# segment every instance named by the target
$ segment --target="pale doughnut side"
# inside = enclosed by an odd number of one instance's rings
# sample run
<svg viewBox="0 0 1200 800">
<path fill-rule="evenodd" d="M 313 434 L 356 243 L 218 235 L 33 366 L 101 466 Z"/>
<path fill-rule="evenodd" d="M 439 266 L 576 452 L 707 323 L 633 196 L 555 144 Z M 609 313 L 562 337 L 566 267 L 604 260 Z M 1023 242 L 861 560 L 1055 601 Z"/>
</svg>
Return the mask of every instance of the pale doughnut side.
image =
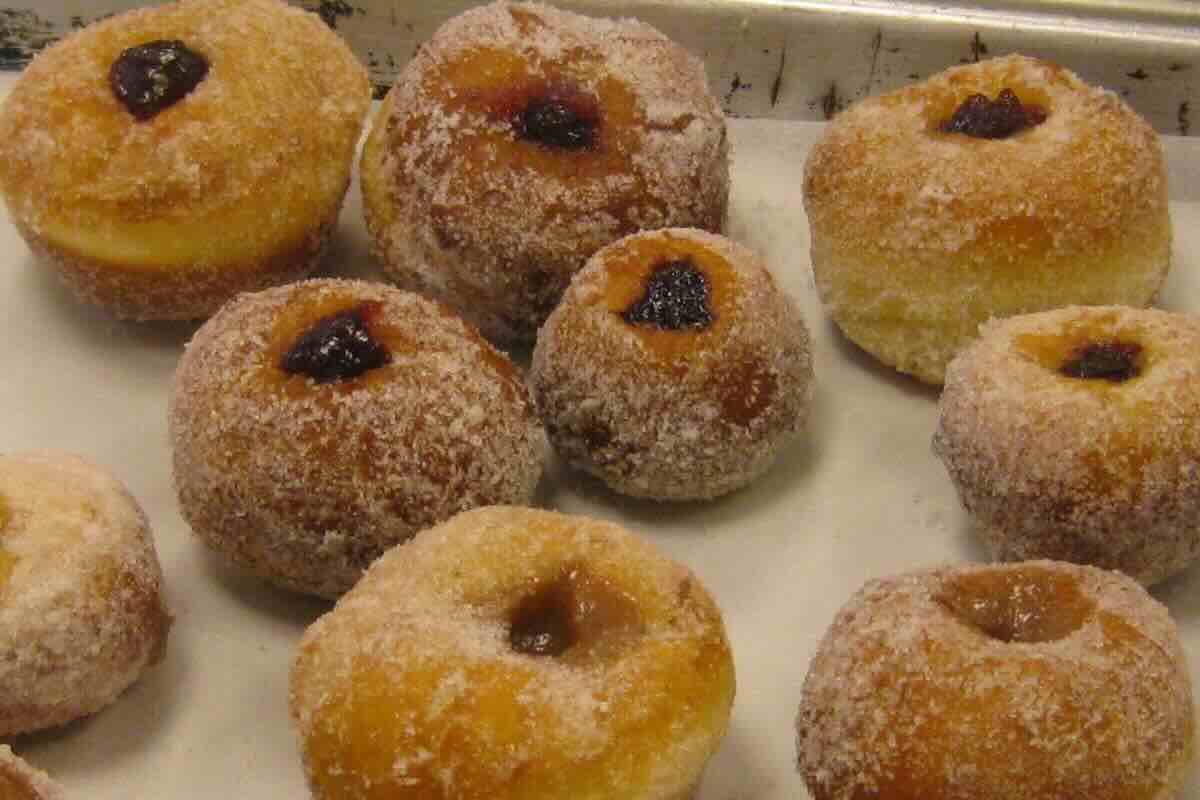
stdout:
<svg viewBox="0 0 1200 800">
<path fill-rule="evenodd" d="M 987 319 L 1075 304 L 1148 305 L 1161 287 L 1170 263 L 1171 231 L 1162 147 L 1154 131 L 1114 93 L 1088 86 L 1066 69 L 1025 57 L 1009 56 L 946 70 L 921 83 L 860 102 L 836 117 L 811 152 L 805 168 L 805 206 L 812 233 L 812 263 L 821 301 L 847 337 L 890 366 L 931 383 L 942 383 L 945 365 Z M 994 97 L 1004 87 L 1048 112 L 1044 122 L 1008 138 L 991 140 L 941 132 L 936 128 L 972 92 Z"/>
<path fill-rule="evenodd" d="M 33 767 L 14 753 L 9 746 L 0 744 L 0 797 L 4 800 L 65 800 L 66 796 L 61 787 L 57 784 L 44 772 Z"/>
</svg>

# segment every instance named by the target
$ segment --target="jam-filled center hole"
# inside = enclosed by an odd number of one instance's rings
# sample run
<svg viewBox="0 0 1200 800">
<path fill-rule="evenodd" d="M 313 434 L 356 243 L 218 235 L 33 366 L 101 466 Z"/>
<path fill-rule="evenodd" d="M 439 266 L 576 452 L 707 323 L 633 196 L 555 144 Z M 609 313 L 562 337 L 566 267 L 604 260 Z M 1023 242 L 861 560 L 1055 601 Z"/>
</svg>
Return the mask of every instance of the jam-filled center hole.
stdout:
<svg viewBox="0 0 1200 800">
<path fill-rule="evenodd" d="M 1065 638 L 1081 627 L 1094 610 L 1094 603 L 1084 596 L 1073 577 L 1033 567 L 1021 569 L 995 569 L 961 575 L 948 579 L 935 599 L 959 620 L 990 638 L 1007 643 L 1026 643 L 1049 642 Z"/>
<path fill-rule="evenodd" d="M 643 295 L 620 314 L 627 324 L 652 326 L 666 330 L 702 329 L 711 325 L 715 319 L 710 306 L 710 289 L 708 280 L 689 258 L 664 262 L 656 266 L 646 280 Z"/>
<path fill-rule="evenodd" d="M 110 86 L 117 99 L 139 120 L 147 120 L 176 103 L 195 89 L 207 77 L 209 65 L 205 58 L 178 40 L 154 40 L 123 51 L 111 65 L 109 73 Z"/>
<path fill-rule="evenodd" d="M 961 133 L 974 138 L 991 139 L 1003 139 L 1043 123 L 1048 117 L 1047 111 L 1039 105 L 1022 103 L 1016 93 L 1008 88 L 1003 88 L 994 100 L 983 94 L 972 94 L 963 101 L 949 118 L 941 122 L 937 129 L 944 133 Z"/>
<path fill-rule="evenodd" d="M 350 380 L 370 370 L 384 366 L 391 362 L 391 356 L 386 346 L 371 334 L 371 322 L 381 313 L 380 303 L 369 301 L 320 318 L 299 336 L 281 358 L 280 368 L 287 373 L 306 375 L 319 384 Z"/>
<path fill-rule="evenodd" d="M 1142 346 L 1136 343 L 1117 340 L 1088 343 L 1077 348 L 1068 355 L 1059 368 L 1060 373 L 1068 377 L 1083 379 L 1100 379 L 1115 383 L 1119 383 L 1133 378 L 1140 374 L 1140 356 L 1142 352 Z"/>
<path fill-rule="evenodd" d="M 592 661 L 617 653 L 642 630 L 640 615 L 632 600 L 605 579 L 590 573 L 580 566 L 570 566 L 553 579 L 538 583 L 508 614 L 508 642 L 513 651 L 524 655 L 555 658 L 569 662 Z"/>
<path fill-rule="evenodd" d="M 529 141 L 551 148 L 567 150 L 587 150 L 595 147 L 600 121 L 599 107 L 595 99 L 581 92 L 568 89 L 557 89 L 532 97 L 516 114 L 513 124 L 517 139 Z"/>
</svg>

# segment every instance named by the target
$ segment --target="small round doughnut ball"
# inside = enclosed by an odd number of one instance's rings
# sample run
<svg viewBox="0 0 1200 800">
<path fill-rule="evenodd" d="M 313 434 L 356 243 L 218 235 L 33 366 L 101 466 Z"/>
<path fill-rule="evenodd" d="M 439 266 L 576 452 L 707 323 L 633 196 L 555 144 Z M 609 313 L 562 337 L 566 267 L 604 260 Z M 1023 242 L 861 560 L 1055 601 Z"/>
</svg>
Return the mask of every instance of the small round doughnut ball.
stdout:
<svg viewBox="0 0 1200 800">
<path fill-rule="evenodd" d="M 283 587 L 332 598 L 348 590 L 377 556 L 420 530 L 468 508 L 499 503 L 529 504 L 539 479 L 548 447 L 521 378 L 511 361 L 484 341 L 475 330 L 437 303 L 387 285 L 324 278 L 239 296 L 201 327 L 183 355 L 174 378 L 169 411 L 175 483 L 183 515 L 201 540 L 236 563 Z"/>
<path fill-rule="evenodd" d="M 62 789 L 43 772 L 33 767 L 12 752 L 7 745 L 0 744 L 0 798 L 7 800 L 65 800 L 66 796 Z"/>
<path fill-rule="evenodd" d="M 753 252 L 723 237 L 697 230 L 669 229 L 630 236 L 599 251 L 579 274 L 539 334 L 528 382 L 553 446 L 567 462 L 598 477 L 616 491 L 633 496 L 665 500 L 709 499 L 742 487 L 767 470 L 781 449 L 805 426 L 812 396 L 813 368 L 808 333 L 799 312 Z"/>
<path fill-rule="evenodd" d="M 945 366 L 988 319 L 1076 304 L 1148 305 L 1161 287 L 1170 263 L 1171 233 L 1163 152 L 1153 129 L 1112 92 L 1090 87 L 1067 69 L 1017 55 L 949 69 L 915 85 L 860 102 L 835 118 L 810 154 L 805 167 L 804 193 L 816 285 L 826 309 L 848 338 L 886 364 L 934 385 L 942 383 Z"/>
<path fill-rule="evenodd" d="M 819 646 L 804 683 L 797 721 L 798 766 L 813 800 L 1062 800 L 1156 800 L 1173 797 L 1190 771 L 1194 729 L 1191 681 L 1178 633 L 1166 609 L 1129 577 L 1091 567 L 1039 560 L 1010 565 L 941 567 L 868 582 L 840 611 Z"/>
<path fill-rule="evenodd" d="M 437 297 L 476 324 L 487 337 L 507 343 L 530 343 L 576 271 L 598 248 L 634 231 L 682 225 L 718 231 L 724 223 L 728 192 L 728 147 L 723 113 L 709 91 L 702 63 L 651 27 L 637 21 L 593 19 L 542 5 L 500 2 L 472 10 L 446 23 L 406 66 L 377 114 L 361 160 L 364 206 L 375 253 L 388 275 L 402 286 Z"/>
<path fill-rule="evenodd" d="M 1200 398 L 1200 318 L 1156 310 L 1121 307 L 1070 307 L 987 323 L 978 341 L 954 359 L 947 372 L 933 447 L 944 463 L 975 528 L 998 561 L 1052 558 L 1120 570 L 1149 585 L 1184 569 L 1200 555 Z"/>
<path fill-rule="evenodd" d="M 316 800 L 523 800 L 527 798 L 588 798 L 592 800 L 683 800 L 692 797 L 704 767 L 726 731 L 735 689 L 734 669 L 719 610 L 696 577 L 645 542 L 614 524 L 539 510 L 495 507 L 465 512 L 386 553 L 339 604 L 306 631 L 291 673 L 291 710 L 310 787 Z"/>
<path fill-rule="evenodd" d="M 0 736 L 6 737 L 67 723 L 107 707 L 151 665 L 162 659 L 171 619 L 163 604 L 161 571 L 144 513 L 122 484 L 103 469 L 76 456 L 49 450 L 0 456 L 0 688 Z M 0 764 L 0 789 L 4 784 L 4 767 Z"/>
<path fill-rule="evenodd" d="M 0 110 L 0 188 L 18 232 L 79 298 L 123 319 L 182 319 L 207 317 L 234 294 L 300 278 L 315 266 L 338 217 L 362 123 L 369 108 L 370 88 L 365 71 L 342 41 L 315 15 L 295 9 L 278 0 L 186 0 L 125 13 L 85 28 L 39 54 L 23 73 Z"/>
</svg>

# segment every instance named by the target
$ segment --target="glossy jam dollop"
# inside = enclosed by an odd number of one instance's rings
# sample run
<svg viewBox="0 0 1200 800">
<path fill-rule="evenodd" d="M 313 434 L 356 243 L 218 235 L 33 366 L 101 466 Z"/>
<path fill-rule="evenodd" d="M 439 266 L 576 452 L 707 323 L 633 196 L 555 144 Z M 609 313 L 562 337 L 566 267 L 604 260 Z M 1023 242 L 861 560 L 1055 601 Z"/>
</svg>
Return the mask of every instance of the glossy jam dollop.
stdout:
<svg viewBox="0 0 1200 800">
<path fill-rule="evenodd" d="M 195 89 L 208 74 L 209 66 L 207 60 L 178 40 L 155 40 L 124 50 L 111 66 L 109 75 L 110 85 L 115 96 L 133 116 L 140 120 L 148 120 L 176 103 Z"/>
<path fill-rule="evenodd" d="M 945 133 L 961 133 L 974 138 L 1003 139 L 1043 123 L 1048 115 L 1040 106 L 1023 104 L 1012 89 L 1004 88 L 994 100 L 982 94 L 973 94 L 966 98 L 949 118 L 941 123 L 939 130 Z"/>
<path fill-rule="evenodd" d="M 1136 343 L 1117 341 L 1088 343 L 1074 351 L 1060 367 L 1060 372 L 1067 377 L 1086 379 L 1101 379 L 1116 383 L 1122 382 L 1137 376 L 1139 372 L 1138 357 L 1143 349 Z"/>
<path fill-rule="evenodd" d="M 701 329 L 710 326 L 714 320 L 710 305 L 710 293 L 707 278 L 687 259 L 663 263 L 653 270 L 646 281 L 644 294 L 621 313 L 622 320 L 632 325 L 647 325 L 666 330 Z"/>
<path fill-rule="evenodd" d="M 289 374 L 304 374 L 319 384 L 350 380 L 372 369 L 381 367 L 390 362 L 391 357 L 386 347 L 371 335 L 369 320 L 379 313 L 379 303 L 365 302 L 354 307 L 320 318 L 297 339 L 281 359 L 280 368 Z"/>
</svg>

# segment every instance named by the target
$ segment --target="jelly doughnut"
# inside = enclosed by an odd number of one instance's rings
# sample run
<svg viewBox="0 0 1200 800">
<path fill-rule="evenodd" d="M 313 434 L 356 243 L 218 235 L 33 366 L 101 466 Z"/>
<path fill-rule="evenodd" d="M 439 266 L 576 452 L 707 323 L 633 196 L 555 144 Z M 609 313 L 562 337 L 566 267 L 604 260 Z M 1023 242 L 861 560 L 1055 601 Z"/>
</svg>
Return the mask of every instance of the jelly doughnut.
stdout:
<svg viewBox="0 0 1200 800">
<path fill-rule="evenodd" d="M 127 12 L 87 27 L 40 53 L 25 70 L 0 110 L 0 187 L 17 230 L 78 297 L 124 319 L 178 319 L 207 317 L 234 294 L 302 277 L 315 266 L 338 216 L 371 92 L 365 70 L 341 40 L 318 17 L 275 0 L 183 0 L 158 7 Z"/>
<path fill-rule="evenodd" d="M 671 229 L 632 235 L 600 250 L 577 276 L 539 334 L 528 383 L 552 444 L 568 463 L 592 473 L 623 494 L 666 500 L 711 498 L 748 484 L 772 464 L 778 452 L 802 430 L 808 415 L 814 382 L 809 336 L 799 312 L 753 252 L 723 237 L 697 230 Z"/>
<path fill-rule="evenodd" d="M 530 342 L 574 274 L 596 250 L 622 236 L 643 229 L 682 226 L 719 230 L 724 222 L 728 192 L 728 147 L 723 113 L 708 89 L 702 63 L 651 27 L 637 21 L 594 19 L 538 4 L 498 2 L 466 12 L 445 24 L 402 71 L 375 119 L 361 162 L 364 206 L 376 256 L 399 285 L 439 298 L 480 327 L 485 336 L 508 343 Z"/>
<path fill-rule="evenodd" d="M 1163 152 L 1155 131 L 1114 93 L 1088 86 L 1066 68 L 1022 56 L 1010 56 L 952 68 L 912 86 L 862 101 L 836 117 L 811 152 L 805 167 L 804 200 L 811 232 L 812 264 L 819 294 L 827 310 L 846 336 L 884 363 L 929 383 L 940 384 L 948 361 L 976 335 L 978 325 L 988 319 L 1070 305 L 1148 305 L 1162 285 L 1169 266 L 1172 240 Z"/>
<path fill-rule="evenodd" d="M 1194 732 L 1192 690 L 1184 652 L 1169 612 L 1127 575 L 1049 560 L 1008 565 L 941 567 L 868 582 L 840 611 L 819 646 L 804 683 L 797 722 L 798 767 L 813 800 L 1063 800 L 1163 800 L 1174 796 L 1190 770 Z"/>
<path fill-rule="evenodd" d="M 48 450 L 0 456 L 0 738 L 64 724 L 105 708 L 163 656 L 171 618 L 163 605 L 161 570 L 144 513 L 122 484 L 106 471 L 76 456 Z"/>
<path fill-rule="evenodd" d="M 1145 583 L 1155 583 L 1183 569 L 1200 555 L 1200 382 L 1200 318 L 1156 310 L 1121 307 L 1071 307 L 987 323 L 979 340 L 957 357 L 947 370 L 934 446 L 946 466 L 975 527 L 998 561 L 1052 558 L 1120 570 Z"/>
<path fill-rule="evenodd" d="M 642 540 L 612 523 L 532 509 L 493 507 L 465 512 L 386 553 L 339 603 L 304 634 L 291 675 L 291 707 L 309 783 L 316 800 L 386 797 L 395 800 L 515 800 L 522 798 L 618 798 L 625 800 L 684 800 L 691 797 L 726 728 L 734 695 L 734 670 L 720 612 L 696 577 Z"/>
<path fill-rule="evenodd" d="M 7 745 L 0 744 L 0 797 L 4 800 L 65 800 L 65 795 L 59 786 L 51 780 L 49 776 L 33 767 L 12 752 Z"/>
<path fill-rule="evenodd" d="M 201 327 L 180 360 L 171 394 L 170 420 L 175 482 L 183 516 L 202 540 L 237 563 L 283 587 L 334 598 L 352 586 L 367 565 L 389 547 L 464 509 L 497 503 L 528 504 L 532 499 L 548 448 L 517 368 L 463 321 L 431 300 L 382 284 L 324 278 L 238 296 Z"/>
</svg>

